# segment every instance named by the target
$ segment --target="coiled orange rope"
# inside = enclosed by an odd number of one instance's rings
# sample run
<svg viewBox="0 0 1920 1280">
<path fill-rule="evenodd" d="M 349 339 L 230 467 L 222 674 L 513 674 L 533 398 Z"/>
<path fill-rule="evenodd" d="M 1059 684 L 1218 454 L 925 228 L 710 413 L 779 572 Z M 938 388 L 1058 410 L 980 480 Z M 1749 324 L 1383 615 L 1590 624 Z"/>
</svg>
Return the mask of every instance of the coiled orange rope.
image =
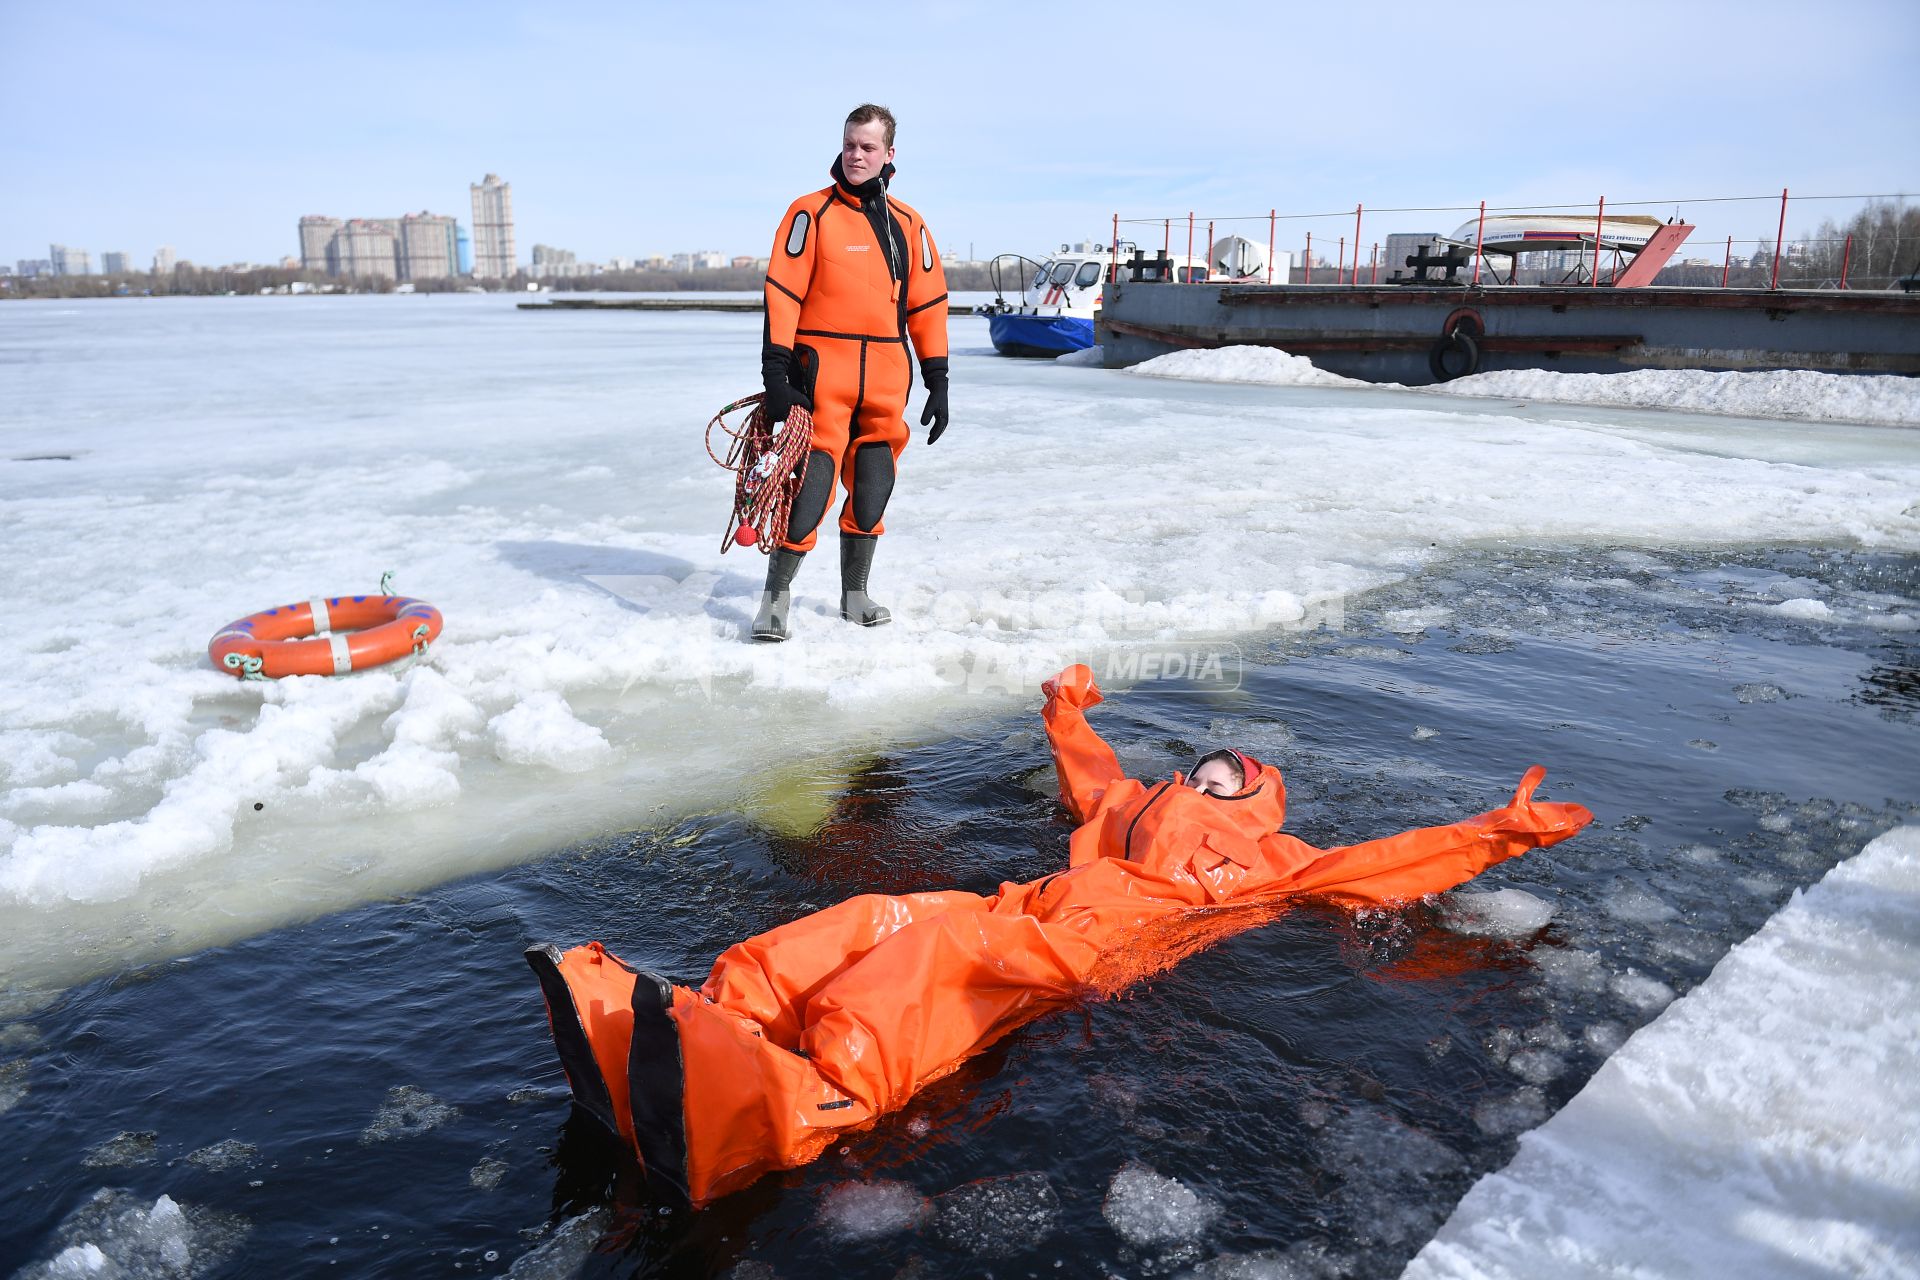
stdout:
<svg viewBox="0 0 1920 1280">
<path fill-rule="evenodd" d="M 758 393 L 728 404 L 711 419 L 706 430 L 706 448 L 715 463 L 735 473 L 735 495 L 731 516 L 721 549 L 723 553 L 733 545 L 756 546 L 767 555 L 786 533 L 791 505 L 801 483 L 804 464 L 812 443 L 812 417 L 807 410 L 795 407 L 784 424 L 766 423 L 762 394 Z M 714 448 L 713 432 L 718 427 L 730 440 L 724 459 Z M 726 415 L 744 408 L 752 411 L 738 428 L 726 422 Z"/>
</svg>

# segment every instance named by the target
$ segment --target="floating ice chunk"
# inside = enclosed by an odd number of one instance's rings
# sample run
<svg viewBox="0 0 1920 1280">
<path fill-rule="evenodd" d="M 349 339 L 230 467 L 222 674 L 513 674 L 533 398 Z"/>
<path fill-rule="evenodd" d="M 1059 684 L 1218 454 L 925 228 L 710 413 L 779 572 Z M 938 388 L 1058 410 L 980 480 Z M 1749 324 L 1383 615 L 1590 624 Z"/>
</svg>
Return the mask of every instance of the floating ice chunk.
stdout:
<svg viewBox="0 0 1920 1280">
<path fill-rule="evenodd" d="M 164 1193 L 149 1205 L 126 1191 L 104 1187 L 66 1217 L 54 1232 L 52 1257 L 18 1271 L 13 1280 L 59 1280 L 66 1277 L 98 1276 L 118 1280 L 192 1280 L 220 1269 L 250 1228 L 243 1219 L 193 1206 L 182 1206 Z"/>
<path fill-rule="evenodd" d="M 1701 739 L 1688 740 L 1687 745 L 1693 749 L 1709 752 L 1718 751 L 1718 743 L 1711 740 Z"/>
<path fill-rule="evenodd" d="M 613 751 L 600 730 L 576 718 L 562 696 L 549 689 L 529 694 L 509 710 L 494 717 L 487 725 L 494 738 L 496 754 L 505 762 L 522 765 L 539 765 L 565 772 L 584 772 L 608 761 Z"/>
<path fill-rule="evenodd" d="M 902 1182 L 882 1180 L 871 1182 L 849 1182 L 831 1188 L 823 1199 L 815 1220 L 837 1239 L 852 1241 L 870 1240 L 910 1230 L 919 1224 L 929 1212 L 928 1202 L 912 1187 Z"/>
<path fill-rule="evenodd" d="M 496 1157 L 485 1157 L 469 1170 L 469 1184 L 477 1189 L 484 1190 L 494 1190 L 499 1186 L 509 1168 L 507 1162 Z"/>
<path fill-rule="evenodd" d="M 508 1280 L 572 1280 L 577 1277 L 610 1222 L 611 1214 L 607 1207 L 601 1206 L 567 1220 L 558 1227 L 550 1238 L 516 1260 L 506 1274 Z"/>
<path fill-rule="evenodd" d="M 1424 741 L 1440 735 L 1440 731 L 1430 727 L 1422 725 L 1416 727 L 1411 736 L 1412 741 Z"/>
<path fill-rule="evenodd" d="M 1642 1010 L 1657 1011 L 1673 1001 L 1676 995 L 1672 988 L 1662 981 L 1630 969 L 1625 973 L 1614 976 L 1609 982 L 1609 990 L 1620 999 Z"/>
<path fill-rule="evenodd" d="M 1453 618 L 1453 610 L 1440 604 L 1414 608 L 1389 610 L 1381 616 L 1381 625 L 1387 630 L 1399 635 L 1412 635 L 1421 633 L 1430 628 L 1444 625 Z"/>
<path fill-rule="evenodd" d="M 233 1139 L 228 1139 L 191 1152 L 186 1156 L 187 1162 L 211 1171 L 220 1171 L 248 1167 L 257 1162 L 259 1149 L 253 1144 Z"/>
<path fill-rule="evenodd" d="M 1218 1207 L 1177 1180 L 1160 1175 L 1143 1165 L 1129 1163 L 1115 1175 L 1103 1205 L 1103 1215 L 1119 1236 L 1134 1247 L 1191 1241 L 1201 1236 L 1219 1213 Z"/>
<path fill-rule="evenodd" d="M 153 1163 L 157 1158 L 157 1134 L 150 1131 L 123 1131 L 89 1150 L 81 1161 L 86 1168 L 104 1168 L 129 1167 Z"/>
<path fill-rule="evenodd" d="M 1485 1100 L 1474 1107 L 1473 1118 L 1479 1128 L 1490 1135 L 1501 1136 L 1521 1132 L 1539 1125 L 1548 1117 L 1544 1095 L 1538 1087 L 1529 1085 L 1506 1097 Z"/>
<path fill-rule="evenodd" d="M 1582 1030 L 1582 1039 L 1591 1050 L 1603 1056 L 1609 1056 L 1615 1052 L 1627 1041 L 1627 1030 L 1620 1025 L 1612 1022 L 1596 1022 Z"/>
<path fill-rule="evenodd" d="M 1534 895 L 1521 889 L 1501 889 L 1491 891 L 1455 890 L 1442 895 L 1439 900 L 1443 925 L 1454 932 L 1468 936 L 1516 939 L 1530 936 L 1546 926 L 1553 917 L 1553 906 Z"/>
<path fill-rule="evenodd" d="M 1530 1084 L 1545 1085 L 1566 1072 L 1567 1064 L 1561 1055 L 1546 1049 L 1525 1049 L 1510 1055 L 1506 1064 L 1508 1070 Z"/>
<path fill-rule="evenodd" d="M 98 1275 L 106 1271 L 109 1264 L 105 1255 L 95 1244 L 88 1243 L 69 1247 L 49 1263 L 45 1274 L 51 1277 L 80 1276 Z"/>
<path fill-rule="evenodd" d="M 1271 348 L 1250 346 L 1229 346 L 1216 349 L 1178 351 L 1145 361 L 1126 370 L 1128 374 L 1171 379 L 1269 385 L 1363 387 L 1370 384 L 1322 371 L 1307 358 Z"/>
<path fill-rule="evenodd" d="M 366 1144 L 422 1134 L 456 1119 L 460 1114 L 459 1109 L 441 1102 L 432 1095 L 414 1086 L 396 1086 L 389 1090 L 384 1103 L 361 1135 L 360 1142 Z"/>
<path fill-rule="evenodd" d="M 1280 1252 L 1268 1250 L 1253 1254 L 1237 1255 L 1222 1255 L 1205 1261 L 1181 1274 L 1180 1280 L 1315 1280 L 1332 1273 L 1311 1262 L 1298 1261 Z"/>
<path fill-rule="evenodd" d="M 1438 1224 L 1441 1204 L 1452 1198 L 1435 1195 L 1441 1184 L 1464 1168 L 1464 1161 L 1451 1147 L 1401 1120 L 1383 1108 L 1371 1107 L 1349 1111 L 1329 1124 L 1316 1156 L 1322 1167 L 1341 1180 L 1338 1194 L 1343 1216 L 1370 1223 L 1368 1234 L 1377 1240 L 1407 1240 L 1426 1237 Z"/>
<path fill-rule="evenodd" d="M 1594 992 L 1605 989 L 1607 977 L 1597 954 L 1569 949 L 1536 948 L 1531 957 L 1551 984 L 1568 990 Z"/>
<path fill-rule="evenodd" d="M 1603 905 L 1608 913 L 1618 919 L 1645 925 L 1660 923 L 1678 918 L 1679 911 L 1644 888 L 1636 885 L 1630 885 L 1605 897 Z"/>
<path fill-rule="evenodd" d="M 1827 620 L 1833 616 L 1833 609 L 1823 602 L 1808 598 L 1793 598 L 1770 607 L 1770 611 L 1784 617 L 1802 620 Z"/>
<path fill-rule="evenodd" d="M 1052 1235 L 1059 1212 L 1059 1201 L 1046 1176 L 1038 1172 L 1026 1172 L 979 1180 L 953 1189 L 934 1198 L 933 1234 L 950 1246 L 985 1257 L 1006 1256 L 1036 1247 Z"/>
<path fill-rule="evenodd" d="M 1762 829 L 1778 834 L 1783 834 L 1791 831 L 1793 827 L 1793 820 L 1791 815 L 1783 812 L 1766 813 L 1760 818 L 1758 824 Z"/>
<path fill-rule="evenodd" d="M 1740 684 L 1734 687 L 1733 691 L 1737 699 L 1743 704 L 1768 703 L 1777 702 L 1785 696 L 1783 691 L 1777 686 L 1762 682 Z"/>
<path fill-rule="evenodd" d="M 19 1058 L 0 1063 L 0 1116 L 20 1103 L 29 1093 L 29 1059 Z"/>
<path fill-rule="evenodd" d="M 1058 365 L 1075 366 L 1102 366 L 1104 359 L 1104 350 L 1102 345 L 1097 344 L 1088 348 L 1066 353 L 1056 358 L 1054 363 Z"/>
</svg>

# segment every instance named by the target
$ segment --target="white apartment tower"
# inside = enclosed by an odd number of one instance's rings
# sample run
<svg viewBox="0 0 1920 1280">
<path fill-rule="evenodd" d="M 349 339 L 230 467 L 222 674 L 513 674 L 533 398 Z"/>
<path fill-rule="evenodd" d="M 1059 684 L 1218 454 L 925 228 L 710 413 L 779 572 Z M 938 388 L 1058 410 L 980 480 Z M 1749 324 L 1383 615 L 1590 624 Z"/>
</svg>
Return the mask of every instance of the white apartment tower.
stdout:
<svg viewBox="0 0 1920 1280">
<path fill-rule="evenodd" d="M 510 185 L 493 174 L 487 174 L 481 183 L 471 184 L 473 276 L 478 279 L 500 279 L 512 276 L 517 268 Z"/>
<path fill-rule="evenodd" d="M 153 272 L 157 275 L 170 275 L 174 272 L 176 260 L 175 249 L 171 246 L 162 246 L 155 250 L 153 262 Z"/>
</svg>

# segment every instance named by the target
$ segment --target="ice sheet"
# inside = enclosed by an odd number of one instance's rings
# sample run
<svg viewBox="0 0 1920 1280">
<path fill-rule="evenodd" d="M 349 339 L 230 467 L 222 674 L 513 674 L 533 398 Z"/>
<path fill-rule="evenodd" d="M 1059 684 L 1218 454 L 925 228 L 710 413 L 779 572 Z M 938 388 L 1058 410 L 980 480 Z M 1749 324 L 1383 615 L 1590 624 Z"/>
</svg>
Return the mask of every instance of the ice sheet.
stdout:
<svg viewBox="0 0 1920 1280">
<path fill-rule="evenodd" d="M 1722 960 L 1708 979 L 1627 1040 L 1567 1105 L 1522 1140 L 1508 1167 L 1479 1181 L 1403 1274 L 1410 1280 L 1564 1277 L 1805 1276 L 1903 1277 L 1920 1274 L 1920 827 L 1903 827 L 1881 837 L 1804 892 Z"/>
<path fill-rule="evenodd" d="M 1451 547 L 1487 540 L 1683 544 L 1841 539 L 1896 549 L 1920 546 L 1920 438 L 1897 432 L 1789 463 L 1744 456 L 1754 425 L 1727 419 L 1669 445 L 1589 409 L 1545 423 L 1494 406 L 1405 393 L 1294 386 L 1281 393 L 962 355 L 955 358 L 955 427 L 938 447 L 909 446 L 873 581 L 896 624 L 868 632 L 838 621 L 832 530 L 798 578 L 794 640 L 773 648 L 742 643 L 765 564 L 756 553 L 718 551 L 729 486 L 700 443 L 700 425 L 757 379 L 757 320 L 708 314 L 524 315 L 497 298 L 183 299 L 0 311 L 0 539 L 10 605 L 0 624 L 0 970 L 17 1004 L 91 974 L 197 949 L 277 924 L 541 855 L 575 840 L 780 794 L 779 778 L 1032 702 L 1042 676 L 1113 647 L 1339 624 L 1345 601 Z M 444 611 L 448 627 L 426 662 L 332 678 L 243 685 L 206 662 L 206 640 L 232 618 L 311 596 L 372 590 L 383 572 Z M 1403 619 L 1414 630 L 1446 614 L 1416 608 Z"/>
</svg>

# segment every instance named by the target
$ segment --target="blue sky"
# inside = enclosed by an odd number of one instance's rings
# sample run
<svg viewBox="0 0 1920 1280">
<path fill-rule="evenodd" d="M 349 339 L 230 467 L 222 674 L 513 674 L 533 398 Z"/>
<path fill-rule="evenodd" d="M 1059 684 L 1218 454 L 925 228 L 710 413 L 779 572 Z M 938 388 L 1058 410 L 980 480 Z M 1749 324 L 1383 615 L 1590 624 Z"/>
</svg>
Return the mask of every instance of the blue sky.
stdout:
<svg viewBox="0 0 1920 1280">
<path fill-rule="evenodd" d="M 520 258 L 541 241 L 594 260 L 698 248 L 764 254 L 787 201 L 824 183 L 846 109 L 865 98 L 889 104 L 901 120 L 896 195 L 924 211 L 946 249 L 1034 252 L 1068 237 L 1106 236 L 1111 217 L 1226 216 L 1391 206 L 1619 202 L 1775 193 L 1814 195 L 1920 191 L 1920 1 L 1732 2 L 1228 4 L 648 4 L 115 4 L 0 0 L 7 60 L 0 84 L 0 261 L 44 257 L 49 243 L 128 252 L 143 266 L 163 242 L 195 262 L 272 261 L 294 251 L 300 215 L 385 216 L 425 209 L 469 220 L 468 184 L 496 171 L 513 184 Z M 1701 228 L 1689 253 L 1727 236 L 1772 236 L 1778 205 L 1682 205 Z M 1362 229 L 1368 243 L 1392 230 L 1449 230 L 1463 218 L 1450 214 L 1376 214 Z M 1282 226 L 1282 245 L 1351 233 L 1351 216 Z M 1789 234 L 1858 206 L 1807 203 L 1790 211 Z"/>
</svg>

